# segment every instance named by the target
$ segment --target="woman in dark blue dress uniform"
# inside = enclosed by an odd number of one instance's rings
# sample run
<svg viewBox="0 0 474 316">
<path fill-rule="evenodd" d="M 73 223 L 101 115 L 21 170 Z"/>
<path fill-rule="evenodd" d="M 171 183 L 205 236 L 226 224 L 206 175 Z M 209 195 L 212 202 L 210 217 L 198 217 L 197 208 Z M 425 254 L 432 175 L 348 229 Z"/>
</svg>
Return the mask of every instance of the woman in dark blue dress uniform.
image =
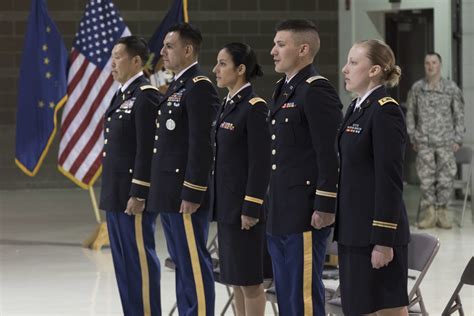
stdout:
<svg viewBox="0 0 474 316">
<path fill-rule="evenodd" d="M 402 71 L 395 63 L 394 54 L 388 45 L 378 40 L 368 40 L 355 43 L 348 54 L 347 64 L 343 68 L 346 89 L 359 96 L 351 103 L 337 137 L 340 168 L 335 231 L 339 254 L 341 295 L 344 315 L 358 315 L 376 313 L 376 315 L 407 315 L 408 296 L 407 291 L 407 245 L 409 241 L 409 226 L 402 196 L 403 186 L 403 161 L 407 138 L 404 116 L 396 100 L 389 96 L 385 88 L 397 85 Z"/>
<path fill-rule="evenodd" d="M 265 308 L 265 296 L 262 284 L 264 276 L 264 219 L 263 202 L 268 184 L 270 172 L 270 137 L 267 122 L 268 108 L 266 102 L 255 94 L 249 80 L 263 74 L 257 62 L 255 53 L 248 45 L 240 43 L 232 43 L 224 46 L 218 54 L 214 71 L 218 87 L 227 88 L 229 92 L 218 111 L 213 131 L 214 143 L 214 164 L 211 185 L 213 205 L 213 217 L 218 224 L 219 257 L 221 282 L 234 286 L 234 300 L 238 315 L 263 315 Z"/>
</svg>

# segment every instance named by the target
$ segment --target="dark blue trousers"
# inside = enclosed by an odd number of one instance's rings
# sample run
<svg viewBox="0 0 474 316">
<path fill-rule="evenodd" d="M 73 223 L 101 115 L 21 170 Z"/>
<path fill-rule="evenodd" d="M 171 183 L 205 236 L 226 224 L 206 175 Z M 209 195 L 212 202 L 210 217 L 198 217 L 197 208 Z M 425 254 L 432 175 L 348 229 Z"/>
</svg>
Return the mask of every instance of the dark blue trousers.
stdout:
<svg viewBox="0 0 474 316">
<path fill-rule="evenodd" d="M 176 265 L 176 290 L 177 304 L 179 315 L 184 316 L 214 316 L 215 292 L 212 263 L 210 255 L 207 249 L 208 230 L 209 226 L 208 213 L 199 211 L 191 215 L 176 213 L 160 213 L 162 223 L 167 243 L 167 247 L 171 258 Z"/>
<path fill-rule="evenodd" d="M 324 286 L 322 282 L 322 272 L 325 258 L 326 248 L 326 241 L 330 231 L 329 227 L 322 230 L 312 230 L 307 232 L 285 235 L 275 235 L 267 234 L 268 249 L 272 260 L 275 288 L 277 296 L 279 312 L 281 316 L 308 315 L 325 316 L 325 299 Z"/>
<path fill-rule="evenodd" d="M 125 316 L 161 316 L 160 281 L 160 265 L 155 248 L 155 230 L 157 213 L 145 212 L 142 214 L 131 216 L 126 214 L 122 211 L 115 212 L 106 212 L 107 225 L 115 272 L 122 304 L 123 311 Z"/>
</svg>

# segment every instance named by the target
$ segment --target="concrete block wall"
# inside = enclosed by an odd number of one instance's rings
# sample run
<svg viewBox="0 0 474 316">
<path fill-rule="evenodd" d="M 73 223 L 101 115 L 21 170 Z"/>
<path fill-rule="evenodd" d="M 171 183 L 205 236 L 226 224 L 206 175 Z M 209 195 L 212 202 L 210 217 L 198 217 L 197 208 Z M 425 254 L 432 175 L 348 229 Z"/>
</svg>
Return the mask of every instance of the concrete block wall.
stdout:
<svg viewBox="0 0 474 316">
<path fill-rule="evenodd" d="M 265 76 L 255 82 L 256 91 L 268 101 L 271 97 L 274 83 L 279 77 L 273 70 L 272 59 L 269 53 L 273 44 L 274 26 L 280 19 L 295 18 L 304 18 L 313 20 L 319 27 L 322 47 L 315 63 L 320 72 L 327 77 L 337 86 L 339 70 L 338 65 L 338 1 L 328 0 L 188 0 L 189 21 L 201 29 L 204 39 L 200 62 L 205 71 L 213 78 L 211 71 L 215 63 L 218 50 L 225 44 L 231 41 L 242 41 L 251 45 L 257 52 L 259 60 L 263 67 Z M 18 88 L 17 83 L 24 36 L 31 0 L 0 0 L 0 7 L 0 182 L 0 190 L 31 188 L 75 187 L 73 183 L 57 171 L 56 164 L 59 138 L 57 137 L 39 173 L 33 179 L 25 175 L 14 165 L 16 100 Z M 171 0 L 113 0 L 114 3 L 121 13 L 132 33 L 148 39 L 168 10 Z M 46 0 L 48 10 L 63 36 L 67 49 L 71 48 L 72 42 L 85 6 L 86 0 Z M 21 92 L 28 93 L 28 87 L 22 87 Z M 223 96 L 226 91 L 219 91 Z"/>
</svg>

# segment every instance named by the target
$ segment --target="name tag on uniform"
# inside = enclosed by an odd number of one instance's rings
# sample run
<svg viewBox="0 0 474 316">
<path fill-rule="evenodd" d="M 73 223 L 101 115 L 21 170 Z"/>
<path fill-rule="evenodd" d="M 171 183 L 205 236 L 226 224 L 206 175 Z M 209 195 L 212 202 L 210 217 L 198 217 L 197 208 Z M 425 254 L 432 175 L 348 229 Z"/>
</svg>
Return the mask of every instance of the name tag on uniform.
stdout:
<svg viewBox="0 0 474 316">
<path fill-rule="evenodd" d="M 290 108 L 295 108 L 296 106 L 297 105 L 293 102 L 291 102 L 283 104 L 281 108 L 283 109 Z"/>
<path fill-rule="evenodd" d="M 226 129 L 232 131 L 236 128 L 235 127 L 233 123 L 226 122 L 222 122 L 220 125 L 220 128 Z"/>
<path fill-rule="evenodd" d="M 362 129 L 359 125 L 360 124 L 353 124 L 353 125 L 346 127 L 345 133 L 346 132 L 350 133 L 354 133 L 358 134 L 361 133 Z"/>
</svg>

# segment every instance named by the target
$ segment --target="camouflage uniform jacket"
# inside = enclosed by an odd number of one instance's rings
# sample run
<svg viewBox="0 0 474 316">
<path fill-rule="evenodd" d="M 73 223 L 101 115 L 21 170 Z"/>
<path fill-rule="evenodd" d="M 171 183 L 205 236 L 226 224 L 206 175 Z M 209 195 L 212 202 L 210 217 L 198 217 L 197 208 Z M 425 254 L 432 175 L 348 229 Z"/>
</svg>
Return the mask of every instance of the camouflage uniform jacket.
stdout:
<svg viewBox="0 0 474 316">
<path fill-rule="evenodd" d="M 407 113 L 406 118 L 407 128 L 410 139 L 413 144 L 436 145 L 447 145 L 455 143 L 462 144 L 464 129 L 464 103 L 462 93 L 458 86 L 452 81 L 447 79 L 441 78 L 439 85 L 436 89 L 430 88 L 428 83 L 424 78 L 414 83 L 408 95 L 407 102 Z"/>
</svg>

